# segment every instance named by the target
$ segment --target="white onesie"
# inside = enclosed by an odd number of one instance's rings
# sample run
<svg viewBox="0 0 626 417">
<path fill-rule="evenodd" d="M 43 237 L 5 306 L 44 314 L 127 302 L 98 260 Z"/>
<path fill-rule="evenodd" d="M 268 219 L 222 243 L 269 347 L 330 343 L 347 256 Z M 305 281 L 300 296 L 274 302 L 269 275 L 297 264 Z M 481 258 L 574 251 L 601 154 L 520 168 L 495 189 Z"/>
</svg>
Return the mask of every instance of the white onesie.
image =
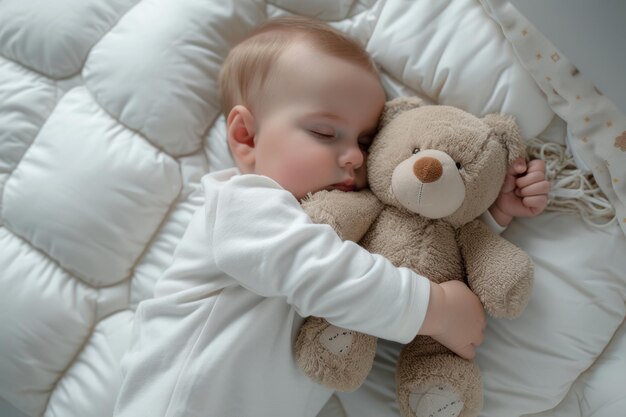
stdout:
<svg viewBox="0 0 626 417">
<path fill-rule="evenodd" d="M 140 303 L 136 316 L 131 347 L 123 362 L 125 374 L 115 413 L 119 417 L 151 416 L 282 417 L 316 416 L 332 392 L 308 379 L 294 361 L 293 344 L 303 317 L 313 315 L 327 318 L 333 324 L 387 339 L 405 343 L 413 339 L 424 320 L 429 300 L 429 280 L 405 268 L 396 268 L 382 256 L 371 254 L 353 242 L 343 242 L 328 225 L 313 224 L 294 197 L 269 178 L 255 175 L 237 175 L 235 168 L 206 175 L 202 180 L 206 203 L 196 212 L 175 252 L 173 262 L 155 288 L 155 298 Z"/>
</svg>

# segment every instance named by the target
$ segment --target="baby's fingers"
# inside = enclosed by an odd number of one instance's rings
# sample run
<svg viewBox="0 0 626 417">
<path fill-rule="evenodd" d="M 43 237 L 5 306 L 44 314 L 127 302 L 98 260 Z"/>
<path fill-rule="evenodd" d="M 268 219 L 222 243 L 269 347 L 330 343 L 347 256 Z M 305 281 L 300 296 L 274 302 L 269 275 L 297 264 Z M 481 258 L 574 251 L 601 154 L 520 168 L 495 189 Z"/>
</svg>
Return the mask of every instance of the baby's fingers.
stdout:
<svg viewBox="0 0 626 417">
<path fill-rule="evenodd" d="M 526 174 L 516 179 L 515 183 L 518 188 L 523 188 L 535 183 L 540 183 L 538 182 L 546 181 L 545 177 L 545 173 L 542 171 L 534 171 Z"/>
<path fill-rule="evenodd" d="M 545 175 L 545 161 L 540 159 L 534 159 L 529 162 L 528 165 L 527 173 L 536 172 L 541 171 L 539 172 L 543 172 Z"/>
<path fill-rule="evenodd" d="M 473 359 L 475 356 L 475 346 L 470 344 L 466 346 L 452 349 L 454 353 L 455 353 L 465 359 Z"/>
<path fill-rule="evenodd" d="M 518 157 L 520 158 L 515 159 L 508 169 L 507 174 L 515 176 L 522 174 L 527 171 L 527 164 L 524 158 L 522 157 Z"/>
<path fill-rule="evenodd" d="M 510 193 L 514 191 L 516 187 L 516 177 L 513 175 L 507 173 L 506 177 L 505 175 L 505 180 L 503 184 L 501 189 L 501 193 Z"/>
<path fill-rule="evenodd" d="M 536 196 L 524 197 L 522 200 L 523 205 L 529 209 L 533 215 L 541 212 L 546 207 L 548 203 L 548 199 L 547 195 L 538 195 Z"/>
<path fill-rule="evenodd" d="M 521 187 L 516 190 L 516 194 L 521 197 L 534 196 L 547 195 L 550 189 L 550 185 L 548 181 L 544 180 L 522 187 Z"/>
</svg>

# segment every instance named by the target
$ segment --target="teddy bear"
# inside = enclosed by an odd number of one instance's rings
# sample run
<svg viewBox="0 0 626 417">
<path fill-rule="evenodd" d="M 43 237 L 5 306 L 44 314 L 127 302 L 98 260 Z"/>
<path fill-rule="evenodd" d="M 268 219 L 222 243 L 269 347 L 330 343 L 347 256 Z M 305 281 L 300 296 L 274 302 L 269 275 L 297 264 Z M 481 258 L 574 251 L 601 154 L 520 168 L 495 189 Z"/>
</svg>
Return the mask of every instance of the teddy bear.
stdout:
<svg viewBox="0 0 626 417">
<path fill-rule="evenodd" d="M 371 252 L 383 255 L 395 265 L 409 268 L 438 283 L 462 278 L 479 298 L 488 314 L 497 318 L 514 318 L 523 311 L 531 293 L 533 278 L 533 263 L 527 254 L 492 231 L 480 218 L 496 199 L 503 184 L 508 166 L 515 158 L 526 156 L 525 145 L 512 116 L 493 114 L 480 118 L 455 107 L 439 105 L 423 105 L 417 98 L 398 98 L 387 103 L 380 120 L 378 132 L 369 150 L 367 165 L 370 189 L 356 192 L 321 191 L 302 201 L 303 208 L 315 222 L 330 224 L 342 239 L 355 241 Z M 482 406 L 482 382 L 479 368 L 474 361 L 461 358 L 430 337 L 420 335 L 402 348 L 397 365 L 397 399 L 402 417 L 445 416 L 476 417 Z M 336 390 L 351 391 L 359 387 L 370 371 L 376 351 L 376 337 L 334 326 L 322 318 L 308 317 L 300 329 L 295 346 L 295 354 L 299 367 L 313 380 Z"/>
</svg>

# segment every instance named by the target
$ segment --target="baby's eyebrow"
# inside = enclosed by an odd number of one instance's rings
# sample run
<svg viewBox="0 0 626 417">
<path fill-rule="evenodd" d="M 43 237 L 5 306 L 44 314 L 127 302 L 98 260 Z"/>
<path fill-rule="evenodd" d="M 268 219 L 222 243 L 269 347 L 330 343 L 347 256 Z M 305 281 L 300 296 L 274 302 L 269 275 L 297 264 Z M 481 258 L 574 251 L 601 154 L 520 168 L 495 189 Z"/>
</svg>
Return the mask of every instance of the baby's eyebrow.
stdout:
<svg viewBox="0 0 626 417">
<path fill-rule="evenodd" d="M 322 111 L 311 112 L 305 116 L 312 118 L 318 117 L 325 118 L 337 121 L 346 124 L 347 122 L 340 116 L 334 113 L 327 111 L 322 110 Z M 378 124 L 378 120 L 372 126 L 367 128 L 358 135 L 360 136 L 373 136 L 377 132 Z"/>
<path fill-rule="evenodd" d="M 308 117 L 318 117 L 331 119 L 339 121 L 344 121 L 343 118 L 336 114 L 331 112 L 325 111 L 315 111 L 317 112 L 313 112 L 306 115 Z"/>
</svg>

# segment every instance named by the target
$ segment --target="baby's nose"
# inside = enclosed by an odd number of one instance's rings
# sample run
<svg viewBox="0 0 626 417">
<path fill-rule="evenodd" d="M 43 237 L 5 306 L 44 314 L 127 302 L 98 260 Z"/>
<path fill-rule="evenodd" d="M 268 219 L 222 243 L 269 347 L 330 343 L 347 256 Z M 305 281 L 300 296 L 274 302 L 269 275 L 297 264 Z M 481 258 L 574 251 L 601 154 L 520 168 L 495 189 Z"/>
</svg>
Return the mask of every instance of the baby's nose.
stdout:
<svg viewBox="0 0 626 417">
<path fill-rule="evenodd" d="M 351 147 L 344 153 L 343 160 L 343 164 L 347 165 L 351 165 L 355 169 L 360 167 L 363 165 L 365 158 L 363 151 L 358 147 Z"/>
<path fill-rule="evenodd" d="M 425 156 L 416 161 L 413 166 L 413 170 L 414 174 L 421 182 L 426 183 L 434 182 L 440 178 L 443 172 L 443 168 L 441 162 L 437 159 L 433 157 Z"/>
</svg>

